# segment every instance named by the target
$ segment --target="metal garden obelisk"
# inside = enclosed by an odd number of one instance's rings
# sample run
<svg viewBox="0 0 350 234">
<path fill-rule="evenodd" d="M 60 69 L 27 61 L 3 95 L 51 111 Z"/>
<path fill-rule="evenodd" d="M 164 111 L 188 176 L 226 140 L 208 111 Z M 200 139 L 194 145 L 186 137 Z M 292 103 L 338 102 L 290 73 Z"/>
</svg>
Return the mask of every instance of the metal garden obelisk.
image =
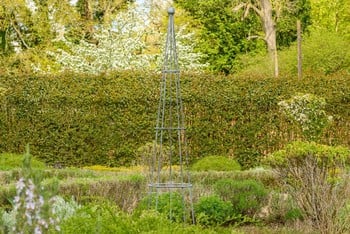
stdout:
<svg viewBox="0 0 350 234">
<path fill-rule="evenodd" d="M 152 204 L 157 209 L 159 205 L 160 197 L 165 195 L 168 201 L 169 213 L 169 217 L 173 218 L 177 215 L 171 205 L 179 204 L 180 199 L 183 214 L 182 215 L 183 221 L 187 221 L 194 222 L 194 216 L 192 198 L 192 186 L 188 170 L 188 151 L 186 142 L 184 113 L 181 95 L 180 80 L 180 73 L 177 54 L 174 26 L 174 17 L 175 11 L 172 7 L 168 9 L 168 23 L 166 43 L 164 53 L 164 62 L 162 70 L 162 76 L 160 88 L 160 96 L 155 131 L 155 138 L 150 170 L 149 192 L 154 201 Z"/>
</svg>

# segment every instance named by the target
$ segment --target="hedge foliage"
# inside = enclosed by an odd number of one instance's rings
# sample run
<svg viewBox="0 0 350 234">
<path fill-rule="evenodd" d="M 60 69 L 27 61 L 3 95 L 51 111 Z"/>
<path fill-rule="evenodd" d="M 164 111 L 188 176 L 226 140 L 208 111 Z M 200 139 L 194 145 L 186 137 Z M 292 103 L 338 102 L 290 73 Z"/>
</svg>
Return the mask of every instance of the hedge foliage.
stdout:
<svg viewBox="0 0 350 234">
<path fill-rule="evenodd" d="M 0 152 L 22 153 L 26 144 L 30 144 L 32 154 L 40 158 L 50 165 L 74 166 L 103 165 L 115 166 L 132 164 L 138 161 L 137 149 L 154 139 L 154 129 L 159 96 L 160 74 L 135 72 L 130 71 L 110 75 L 90 76 L 67 74 L 54 77 L 46 77 L 29 75 L 25 77 L 0 77 Z M 182 74 L 182 90 L 186 119 L 188 143 L 192 160 L 211 155 L 233 155 L 245 168 L 257 165 L 262 156 L 281 148 L 292 140 L 299 139 L 301 135 L 300 130 L 279 111 L 277 103 L 292 96 L 297 92 L 314 94 L 325 98 L 327 103 L 326 112 L 334 117 L 334 125 L 325 132 L 321 142 L 334 145 L 339 143 L 350 147 L 350 74 L 342 74 L 320 78 L 317 74 L 306 75 L 300 80 L 290 77 L 274 78 L 248 77 L 238 77 L 207 74 Z"/>
</svg>

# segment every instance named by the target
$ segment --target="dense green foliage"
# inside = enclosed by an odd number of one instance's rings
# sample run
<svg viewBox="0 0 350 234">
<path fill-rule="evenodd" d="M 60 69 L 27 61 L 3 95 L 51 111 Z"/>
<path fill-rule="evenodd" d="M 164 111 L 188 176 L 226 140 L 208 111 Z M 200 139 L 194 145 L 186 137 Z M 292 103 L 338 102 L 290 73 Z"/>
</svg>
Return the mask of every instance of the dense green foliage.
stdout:
<svg viewBox="0 0 350 234">
<path fill-rule="evenodd" d="M 220 225 L 224 223 L 226 221 L 228 221 L 232 213 L 232 204 L 229 202 L 224 201 L 217 196 L 216 195 L 212 195 L 212 196 L 205 197 L 201 197 L 197 203 L 195 204 L 194 208 L 196 216 L 196 220 L 199 224 L 207 226 L 211 226 Z"/>
<path fill-rule="evenodd" d="M 195 171 L 233 171 L 240 170 L 240 166 L 235 160 L 222 156 L 207 156 L 199 160 L 192 165 L 191 169 Z"/>
<path fill-rule="evenodd" d="M 308 142 L 296 141 L 290 144 L 289 144 L 283 149 L 275 152 L 271 154 L 266 158 L 265 162 L 266 162 L 273 167 L 281 169 L 290 167 L 292 165 L 300 166 L 304 164 L 306 160 L 312 157 L 314 162 L 317 166 L 325 168 L 327 173 L 335 173 L 331 170 L 336 170 L 344 168 L 349 161 L 350 151 L 348 148 L 340 146 L 330 146 L 326 145 L 318 144 L 314 142 Z M 292 168 L 288 168 L 292 170 Z"/>
<path fill-rule="evenodd" d="M 253 15 L 248 18 L 246 22 L 243 22 L 240 15 L 234 15 L 230 8 L 231 0 L 213 0 L 209 1 L 176 1 L 179 5 L 188 11 L 196 19 L 200 22 L 201 29 L 200 34 L 200 39 L 198 47 L 200 51 L 207 55 L 206 62 L 210 63 L 210 69 L 227 73 L 231 72 L 235 58 L 237 54 L 254 50 L 257 46 L 256 41 L 244 40 L 250 32 L 251 28 L 258 27 L 259 23 L 257 17 Z"/>
<path fill-rule="evenodd" d="M 175 2 L 197 20 L 201 28 L 199 34 L 200 40 L 198 44 L 198 50 L 207 55 L 207 60 L 210 64 L 210 69 L 216 71 L 227 73 L 235 73 L 237 68 L 235 66 L 237 55 L 265 51 L 262 23 L 260 17 L 252 8 L 244 7 L 236 11 L 233 9 L 243 3 L 250 3 L 259 9 L 259 1 L 243 1 L 221 0 L 200 1 L 200 0 L 191 1 L 183 0 L 176 0 Z M 299 0 L 297 1 L 285 1 L 271 4 L 275 6 L 273 18 L 275 22 L 277 30 L 277 44 L 282 48 L 290 45 L 296 38 L 296 19 L 301 19 L 305 30 L 310 24 L 310 2 L 307 0 Z"/>
<path fill-rule="evenodd" d="M 253 217 L 259 210 L 267 197 L 267 191 L 262 183 L 258 181 L 252 180 L 240 180 L 220 179 L 215 184 L 215 191 L 223 200 L 231 202 L 233 208 L 233 212 L 237 215 L 241 214 L 246 215 Z"/>
<path fill-rule="evenodd" d="M 2 153 L 4 154 L 0 154 L 0 170 L 4 171 L 16 169 L 17 168 L 18 169 L 22 167 L 23 161 L 24 160 L 23 155 L 7 153 Z M 40 169 L 44 169 L 46 164 L 34 158 L 31 161 L 31 166 L 34 168 Z"/>
<path fill-rule="evenodd" d="M 224 233 L 241 233 L 233 230 L 220 230 L 206 229 L 196 225 L 185 225 L 182 223 L 173 222 L 165 217 L 165 216 L 154 211 L 145 211 L 139 216 L 131 216 L 121 212 L 110 204 L 91 204 L 84 206 L 79 210 L 78 210 L 76 215 L 66 221 L 62 222 L 61 226 L 62 232 L 67 233 L 119 233 L 123 234 L 144 233 L 176 233 L 180 234 L 201 233 L 205 234 Z"/>
<path fill-rule="evenodd" d="M 22 77 L 1 77 L 0 152 L 23 152 L 24 146 L 29 143 L 33 154 L 50 165 L 59 163 L 63 166 L 73 165 L 77 166 L 92 165 L 127 165 L 137 162 L 137 148 L 153 140 L 159 91 L 159 74 L 122 72 L 109 76 L 90 76 L 68 75 L 45 77 L 36 76 Z M 301 133 L 297 126 L 287 120 L 280 112 L 277 102 L 290 98 L 298 92 L 311 93 L 326 99 L 327 105 L 324 111 L 335 118 L 333 124 L 322 137 L 321 141 L 332 145 L 337 144 L 349 145 L 349 121 L 350 80 L 347 74 L 330 77 L 314 75 L 301 80 L 287 77 L 281 79 L 252 77 L 243 79 L 205 74 L 185 74 L 182 78 L 182 87 L 187 129 L 187 133 L 191 159 L 197 159 L 210 155 L 232 155 L 245 168 L 257 165 L 261 157 L 278 149 L 290 141 L 299 138 Z"/>
<path fill-rule="evenodd" d="M 317 28 L 321 28 L 328 32 L 334 34 L 343 35 L 350 39 L 350 12 L 349 10 L 350 6 L 350 2 L 346 0 L 335 0 L 331 1 L 325 0 L 310 0 L 312 8 L 311 9 L 311 16 L 313 23 L 313 27 Z"/>
<path fill-rule="evenodd" d="M 302 69 L 304 74 L 306 75 L 311 72 L 314 73 L 329 75 L 341 72 L 350 73 L 350 55 L 349 50 L 345 49 L 350 42 L 346 36 L 339 34 L 335 34 L 326 29 L 317 29 L 311 30 L 310 34 L 304 36 L 302 43 Z M 247 76 L 254 74 L 267 75 L 271 73 L 271 69 L 268 56 L 264 54 L 255 55 L 250 54 L 240 56 L 236 61 L 239 76 Z M 288 75 L 293 75 L 297 76 L 298 71 L 297 68 L 297 47 L 296 43 L 292 43 L 290 47 L 283 50 L 279 51 L 279 68 L 281 76 Z"/>
<path fill-rule="evenodd" d="M 147 210 L 155 210 L 166 217 L 170 220 L 178 222 L 188 221 L 190 220 L 185 220 L 188 214 L 186 214 L 185 205 L 183 200 L 183 196 L 178 192 L 166 192 L 168 193 L 156 194 L 158 195 L 151 194 L 147 196 L 142 200 L 137 208 L 136 214 L 141 212 L 141 213 Z"/>
</svg>

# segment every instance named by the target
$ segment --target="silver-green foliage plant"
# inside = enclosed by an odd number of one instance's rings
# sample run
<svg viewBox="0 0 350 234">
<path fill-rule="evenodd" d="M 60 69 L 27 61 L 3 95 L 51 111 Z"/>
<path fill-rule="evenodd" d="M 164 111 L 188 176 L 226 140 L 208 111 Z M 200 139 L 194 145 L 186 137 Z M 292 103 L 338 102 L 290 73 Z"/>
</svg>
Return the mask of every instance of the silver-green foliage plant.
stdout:
<svg viewBox="0 0 350 234">
<path fill-rule="evenodd" d="M 225 201 L 231 202 L 233 208 L 233 212 L 237 215 L 247 215 L 253 217 L 259 210 L 262 206 L 267 197 L 267 191 L 261 181 L 250 179 L 239 180 L 225 179 L 220 179 L 215 183 L 214 188 L 215 192 Z"/>
<path fill-rule="evenodd" d="M 52 198 L 53 202 L 52 207 L 52 211 L 55 215 L 60 221 L 65 220 L 73 216 L 77 210 L 81 208 L 81 205 L 78 204 L 73 198 L 73 196 L 70 201 L 63 200 L 65 199 L 60 196 L 56 196 Z"/>
<path fill-rule="evenodd" d="M 327 115 L 324 109 L 326 105 L 325 99 L 312 94 L 305 94 L 299 93 L 290 99 L 281 101 L 278 103 L 283 113 L 285 113 L 291 120 L 296 122 L 300 127 L 304 136 L 305 136 L 307 140 L 318 140 L 321 135 L 326 127 L 329 126 L 332 121 L 332 116 Z"/>
</svg>

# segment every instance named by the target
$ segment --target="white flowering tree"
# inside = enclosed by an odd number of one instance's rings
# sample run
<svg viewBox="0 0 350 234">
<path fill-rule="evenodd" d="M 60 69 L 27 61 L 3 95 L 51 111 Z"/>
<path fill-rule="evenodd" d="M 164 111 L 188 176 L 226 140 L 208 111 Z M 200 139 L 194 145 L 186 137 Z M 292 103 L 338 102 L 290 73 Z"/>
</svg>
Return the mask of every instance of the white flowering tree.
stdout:
<svg viewBox="0 0 350 234">
<path fill-rule="evenodd" d="M 320 136 L 325 128 L 332 122 L 332 116 L 328 116 L 325 111 L 326 102 L 324 98 L 311 94 L 303 94 L 299 93 L 288 100 L 284 100 L 278 103 L 281 109 L 291 120 L 296 122 L 301 128 L 302 132 L 307 139 L 312 140 L 317 140 Z"/>
<path fill-rule="evenodd" d="M 63 69 L 81 73 L 92 73 L 94 74 L 108 71 L 116 69 L 132 69 L 149 66 L 151 59 L 149 55 L 142 53 L 145 47 L 143 26 L 144 22 L 141 18 L 138 18 L 134 8 L 130 6 L 128 10 L 119 13 L 110 25 L 101 25 L 97 26 L 94 37 L 98 43 L 91 43 L 84 40 L 81 40 L 77 43 L 66 41 L 65 42 L 69 50 L 60 49 L 53 54 L 58 62 L 62 65 Z"/>
<path fill-rule="evenodd" d="M 205 69 L 208 67 L 208 63 L 202 61 L 205 59 L 205 55 L 199 52 L 194 52 L 194 48 L 196 45 L 194 40 L 195 36 L 193 32 L 186 32 L 188 26 L 184 25 L 179 27 L 176 33 L 176 41 L 179 63 L 181 70 L 190 71 L 200 71 Z M 163 62 L 164 56 L 159 56 L 157 62 L 159 68 Z M 166 35 L 163 35 L 164 41 Z M 162 54 L 164 48 L 161 48 Z M 164 46 L 164 43 L 161 45 Z"/>
<path fill-rule="evenodd" d="M 61 65 L 62 70 L 68 70 L 80 73 L 86 73 L 95 74 L 117 70 L 153 69 L 160 68 L 163 58 L 162 51 L 164 44 L 165 34 L 162 32 L 152 32 L 156 30 L 152 26 L 147 18 L 147 14 L 142 13 L 135 5 L 129 4 L 128 8 L 124 11 L 119 12 L 110 24 L 100 25 L 96 26 L 94 36 L 96 43 L 87 42 L 83 39 L 76 43 L 64 40 L 67 48 L 49 52 Z M 183 70 L 199 70 L 207 66 L 201 62 L 203 55 L 194 52 L 194 48 L 193 33 L 186 33 L 185 26 L 181 26 L 177 31 L 178 50 L 180 57 L 180 65 Z M 156 44 L 149 44 L 146 39 L 149 34 L 153 35 L 158 34 L 157 38 L 161 40 Z M 155 46 L 159 48 L 150 48 Z"/>
</svg>

